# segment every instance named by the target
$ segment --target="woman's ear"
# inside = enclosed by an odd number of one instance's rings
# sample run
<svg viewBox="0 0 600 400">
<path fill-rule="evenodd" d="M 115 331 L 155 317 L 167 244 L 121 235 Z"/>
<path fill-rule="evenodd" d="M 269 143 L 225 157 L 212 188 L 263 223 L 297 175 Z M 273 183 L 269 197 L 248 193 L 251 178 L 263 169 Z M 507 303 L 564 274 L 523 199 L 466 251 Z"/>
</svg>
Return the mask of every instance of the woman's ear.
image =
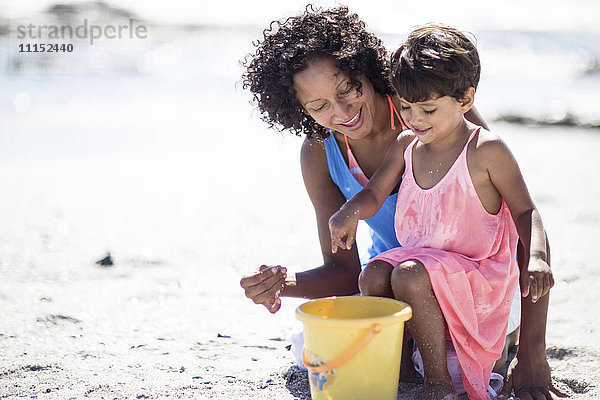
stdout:
<svg viewBox="0 0 600 400">
<path fill-rule="evenodd" d="M 463 114 L 467 112 L 473 106 L 474 102 L 475 88 L 473 87 L 469 87 L 465 92 L 463 98 L 459 101 L 461 106 L 461 110 Z"/>
</svg>

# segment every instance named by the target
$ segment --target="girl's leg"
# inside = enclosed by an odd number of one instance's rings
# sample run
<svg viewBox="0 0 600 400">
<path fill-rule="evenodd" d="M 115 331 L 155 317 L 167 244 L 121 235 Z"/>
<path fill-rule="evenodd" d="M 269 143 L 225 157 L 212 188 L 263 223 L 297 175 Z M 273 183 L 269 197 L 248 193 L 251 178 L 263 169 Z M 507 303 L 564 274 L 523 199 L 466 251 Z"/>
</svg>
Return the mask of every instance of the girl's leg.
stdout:
<svg viewBox="0 0 600 400">
<path fill-rule="evenodd" d="M 384 261 L 375 260 L 367 264 L 360 274 L 358 283 L 361 295 L 394 298 L 394 294 L 391 285 L 391 274 L 394 269 L 392 265 Z M 414 382 L 416 374 L 412 361 L 412 349 L 407 344 L 406 336 L 404 336 L 401 365 L 399 380 L 402 382 Z"/>
<path fill-rule="evenodd" d="M 391 284 L 395 299 L 411 304 L 413 315 L 407 324 L 420 350 L 423 361 L 425 380 L 424 390 L 422 400 L 445 400 L 458 398 L 452 384 L 447 368 L 445 333 L 445 323 L 443 315 L 433 292 L 428 273 L 422 263 L 416 260 L 408 260 L 399 264 L 393 271 L 391 275 Z"/>
<path fill-rule="evenodd" d="M 502 354 L 500 359 L 495 362 L 492 372 L 501 373 L 504 366 L 508 360 L 508 354 L 510 349 L 517 344 L 520 331 L 520 327 L 513 331 L 513 332 L 506 336 L 505 343 Z"/>
<path fill-rule="evenodd" d="M 391 274 L 394 268 L 392 265 L 384 261 L 376 260 L 367 264 L 367 265 L 361 272 L 359 276 L 358 283 L 361 295 L 368 296 L 372 296 L 394 298 L 394 294 L 391 287 Z"/>
</svg>

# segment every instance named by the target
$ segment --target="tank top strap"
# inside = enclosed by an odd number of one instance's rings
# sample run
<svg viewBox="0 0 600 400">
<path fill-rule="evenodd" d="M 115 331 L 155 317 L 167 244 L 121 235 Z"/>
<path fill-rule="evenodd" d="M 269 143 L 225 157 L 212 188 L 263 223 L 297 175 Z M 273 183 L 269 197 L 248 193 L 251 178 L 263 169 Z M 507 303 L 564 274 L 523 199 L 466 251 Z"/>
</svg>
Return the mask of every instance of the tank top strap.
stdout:
<svg viewBox="0 0 600 400">
<path fill-rule="evenodd" d="M 345 143 L 347 147 L 348 150 L 350 150 L 349 144 L 348 141 L 347 135 L 344 134 Z"/>
<path fill-rule="evenodd" d="M 419 138 L 415 137 L 411 143 L 407 147 L 404 153 L 405 167 L 405 174 L 403 175 L 409 174 L 414 180 L 413 171 L 413 163 L 412 161 L 413 149 Z M 481 127 L 478 126 L 469 136 L 469 138 L 466 143 L 461 152 L 457 158 L 454 162 L 447 174 L 451 174 L 455 168 L 455 165 L 459 163 L 459 162 L 466 165 L 466 156 L 468 147 L 471 142 L 477 133 L 480 131 Z"/>
<path fill-rule="evenodd" d="M 478 126 L 471 132 L 467 141 L 458 158 L 464 158 L 466 161 L 467 150 L 469 145 L 474 138 L 476 134 L 480 131 L 481 127 Z"/>
<path fill-rule="evenodd" d="M 387 97 L 390 108 L 390 113 L 391 127 L 394 131 L 396 129 L 395 124 L 394 114 L 396 115 L 402 127 L 403 131 L 408 129 L 408 128 L 404 123 L 391 98 L 389 94 L 388 93 Z"/>
<path fill-rule="evenodd" d="M 348 166 L 350 171 L 355 178 L 362 186 L 366 186 L 369 180 L 360 167 L 356 159 L 353 154 L 349 145 L 347 136 L 344 134 L 345 143 L 347 148 L 348 162 Z"/>
<path fill-rule="evenodd" d="M 412 152 L 413 148 L 417 142 L 419 137 L 415 137 L 412 142 L 408 145 L 404 152 L 405 168 L 405 176 L 408 172 L 411 176 L 412 174 Z"/>
<path fill-rule="evenodd" d="M 351 173 L 356 178 L 359 183 L 364 186 L 368 183 L 368 179 L 360 167 L 349 145 L 348 139 L 347 135 L 344 135 L 344 138 L 347 150 L 348 160 L 348 166 Z M 392 129 L 395 130 L 396 129 L 394 113 L 399 120 L 403 130 L 409 129 L 402 120 L 390 96 L 386 94 L 390 108 L 390 124 Z M 329 130 L 330 134 L 332 132 Z"/>
</svg>

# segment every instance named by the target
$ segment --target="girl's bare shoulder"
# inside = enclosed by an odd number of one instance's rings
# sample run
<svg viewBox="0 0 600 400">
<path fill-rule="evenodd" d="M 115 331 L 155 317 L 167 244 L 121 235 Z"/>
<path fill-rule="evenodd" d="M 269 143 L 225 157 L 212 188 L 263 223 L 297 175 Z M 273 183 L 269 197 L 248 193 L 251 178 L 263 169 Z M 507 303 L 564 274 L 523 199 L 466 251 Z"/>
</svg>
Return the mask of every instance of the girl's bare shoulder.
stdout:
<svg viewBox="0 0 600 400">
<path fill-rule="evenodd" d="M 510 150 L 507 145 L 501 137 L 495 133 L 484 129 L 480 129 L 474 140 L 471 143 L 469 147 L 469 158 L 473 161 L 480 163 L 486 164 L 500 162 L 508 157 L 512 157 Z"/>
<path fill-rule="evenodd" d="M 416 136 L 413 132 L 412 130 L 408 129 L 403 131 L 399 134 L 398 135 L 395 142 L 395 145 L 402 147 L 404 149 L 406 149 L 410 143 L 414 140 Z"/>
</svg>

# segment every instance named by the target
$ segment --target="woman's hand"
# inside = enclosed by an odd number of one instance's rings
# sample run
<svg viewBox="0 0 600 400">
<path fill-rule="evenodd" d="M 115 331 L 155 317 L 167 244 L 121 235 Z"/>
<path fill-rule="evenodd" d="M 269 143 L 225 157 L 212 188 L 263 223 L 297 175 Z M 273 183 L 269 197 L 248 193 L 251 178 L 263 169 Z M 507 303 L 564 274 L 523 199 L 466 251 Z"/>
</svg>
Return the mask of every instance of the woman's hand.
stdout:
<svg viewBox="0 0 600 400">
<path fill-rule="evenodd" d="M 342 207 L 339 211 L 332 215 L 329 220 L 329 227 L 331 238 L 331 249 L 333 253 L 337 253 L 337 248 L 349 250 L 351 249 L 355 241 L 357 226 L 359 218 L 358 211 L 351 210 L 347 210 L 346 207 Z"/>
<path fill-rule="evenodd" d="M 551 377 L 550 369 L 546 360 L 545 353 L 538 358 L 537 362 L 521 362 L 518 354 L 511 362 L 508 369 L 504 386 L 497 400 L 508 400 L 513 392 L 516 397 L 521 400 L 553 400 L 557 397 L 567 397 L 569 396 L 554 386 Z"/>
<path fill-rule="evenodd" d="M 271 266 L 261 265 L 257 271 L 244 276 L 239 283 L 244 290 L 246 297 L 250 298 L 256 304 L 262 304 L 272 313 L 277 312 L 281 306 L 281 302 L 280 295 L 284 285 L 287 274 L 286 268 L 279 266 Z"/>
<path fill-rule="evenodd" d="M 520 285 L 523 297 L 527 297 L 531 293 L 531 298 L 534 303 L 538 301 L 538 299 L 546 295 L 554 284 L 554 280 L 551 268 L 545 261 L 540 258 L 535 257 L 531 257 L 527 269 L 526 273 L 521 274 L 520 280 Z"/>
</svg>

